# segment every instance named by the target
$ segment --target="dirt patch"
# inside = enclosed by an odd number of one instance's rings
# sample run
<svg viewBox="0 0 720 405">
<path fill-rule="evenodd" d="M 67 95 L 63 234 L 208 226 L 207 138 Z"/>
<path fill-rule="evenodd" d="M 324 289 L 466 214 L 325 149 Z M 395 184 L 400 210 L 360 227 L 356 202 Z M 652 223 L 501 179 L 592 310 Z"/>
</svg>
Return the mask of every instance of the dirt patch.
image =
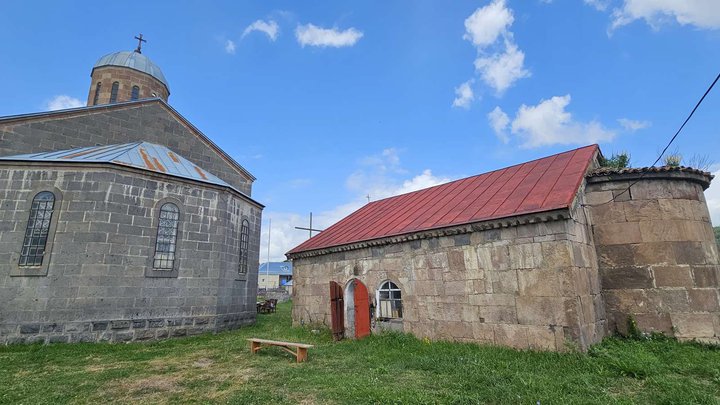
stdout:
<svg viewBox="0 0 720 405">
<path fill-rule="evenodd" d="M 211 366 L 214 362 L 213 360 L 206 358 L 200 358 L 193 363 L 193 366 L 199 368 L 207 368 Z"/>
</svg>

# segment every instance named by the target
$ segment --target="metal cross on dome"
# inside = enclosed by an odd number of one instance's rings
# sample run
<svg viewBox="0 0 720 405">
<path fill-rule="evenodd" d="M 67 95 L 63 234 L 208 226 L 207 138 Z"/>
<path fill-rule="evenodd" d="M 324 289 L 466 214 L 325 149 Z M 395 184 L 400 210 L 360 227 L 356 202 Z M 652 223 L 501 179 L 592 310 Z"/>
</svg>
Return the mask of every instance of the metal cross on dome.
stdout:
<svg viewBox="0 0 720 405">
<path fill-rule="evenodd" d="M 141 47 L 143 42 L 147 42 L 144 38 L 143 40 L 143 35 L 141 32 L 138 36 L 133 37 L 138 40 L 138 46 L 135 52 L 140 53 L 141 53 Z"/>
</svg>

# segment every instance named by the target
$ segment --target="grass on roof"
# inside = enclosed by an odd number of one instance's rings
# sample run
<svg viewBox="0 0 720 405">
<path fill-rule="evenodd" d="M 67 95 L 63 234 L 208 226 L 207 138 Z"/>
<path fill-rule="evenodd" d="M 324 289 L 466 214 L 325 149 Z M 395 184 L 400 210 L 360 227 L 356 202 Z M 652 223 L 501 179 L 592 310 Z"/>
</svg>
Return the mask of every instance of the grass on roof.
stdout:
<svg viewBox="0 0 720 405">
<path fill-rule="evenodd" d="M 404 334 L 382 334 L 359 341 L 333 342 L 328 331 L 291 327 L 290 304 L 282 304 L 276 314 L 260 315 L 256 325 L 235 331 L 150 343 L 112 344 L 67 344 L 0 347 L 0 403 L 52 404 L 73 403 L 232 403 L 243 404 L 284 403 L 320 404 L 347 403 L 522 403 L 533 404 L 582 403 L 720 403 L 720 349 L 665 339 L 643 341 L 609 338 L 586 353 L 563 353 L 522 352 L 504 348 L 445 342 L 426 342 Z M 249 336 L 314 344 L 307 363 L 295 364 L 291 356 L 278 348 L 263 349 L 256 355 L 251 355 L 246 340 Z"/>
</svg>

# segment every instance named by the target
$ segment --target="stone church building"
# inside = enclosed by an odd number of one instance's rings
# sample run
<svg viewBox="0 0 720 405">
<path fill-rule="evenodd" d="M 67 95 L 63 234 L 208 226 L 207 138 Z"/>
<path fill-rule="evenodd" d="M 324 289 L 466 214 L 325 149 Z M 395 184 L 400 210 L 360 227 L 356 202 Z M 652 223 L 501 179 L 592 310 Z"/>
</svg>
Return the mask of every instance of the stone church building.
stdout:
<svg viewBox="0 0 720 405">
<path fill-rule="evenodd" d="M 262 205 L 251 198 L 254 177 L 168 104 L 170 88 L 162 70 L 138 50 L 102 56 L 92 69 L 87 106 L 65 110 L 0 117 L 0 343 L 122 341 L 164 338 L 234 328 L 254 322 Z"/>
<path fill-rule="evenodd" d="M 626 332 L 631 318 L 643 332 L 660 332 L 680 338 L 720 342 L 719 267 L 718 254 L 704 193 L 713 178 L 709 173 L 684 167 L 668 167 L 612 170 L 599 168 L 600 150 L 594 145 L 370 203 L 287 253 L 294 265 L 294 296 L 293 319 L 296 324 L 321 323 L 330 326 L 337 337 L 361 337 L 377 329 L 389 328 L 412 333 L 420 337 L 545 350 L 584 349 L 616 331 Z"/>
</svg>

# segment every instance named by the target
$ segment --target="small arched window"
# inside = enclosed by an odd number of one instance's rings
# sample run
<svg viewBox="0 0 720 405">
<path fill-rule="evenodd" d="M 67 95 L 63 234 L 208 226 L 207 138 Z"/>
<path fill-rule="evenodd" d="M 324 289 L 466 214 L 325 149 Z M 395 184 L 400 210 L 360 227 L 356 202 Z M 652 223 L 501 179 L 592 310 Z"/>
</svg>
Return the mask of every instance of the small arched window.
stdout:
<svg viewBox="0 0 720 405">
<path fill-rule="evenodd" d="M 19 263 L 20 267 L 38 266 L 42 265 L 48 238 L 55 202 L 55 196 L 52 192 L 46 191 L 42 191 L 33 198 L 31 209 L 23 242 Z"/>
<path fill-rule="evenodd" d="M 179 221 L 179 209 L 174 203 L 164 203 L 160 210 L 155 251 L 153 263 L 154 270 L 173 270 L 174 266 L 176 250 L 176 245 Z"/>
<path fill-rule="evenodd" d="M 117 98 L 119 87 L 119 82 L 115 81 L 117 82 L 113 82 L 111 89 L 110 102 L 110 103 L 114 103 L 117 102 Z"/>
<path fill-rule="evenodd" d="M 238 270 L 240 274 L 246 274 L 248 270 L 248 263 L 249 235 L 249 223 L 247 220 L 243 220 L 242 222 L 240 234 L 240 241 L 239 264 L 239 268 Z"/>
<path fill-rule="evenodd" d="M 402 318 L 403 314 L 402 311 L 402 301 L 400 288 L 394 283 L 390 281 L 387 281 L 383 283 L 378 291 L 378 319 L 385 319 Z"/>
<path fill-rule="evenodd" d="M 102 82 L 98 82 L 96 86 L 95 92 L 93 100 L 93 105 L 97 105 L 98 102 L 102 84 L 100 83 Z"/>
<path fill-rule="evenodd" d="M 138 100 L 139 96 L 139 86 L 136 85 L 132 87 L 131 98 L 131 100 Z"/>
</svg>

